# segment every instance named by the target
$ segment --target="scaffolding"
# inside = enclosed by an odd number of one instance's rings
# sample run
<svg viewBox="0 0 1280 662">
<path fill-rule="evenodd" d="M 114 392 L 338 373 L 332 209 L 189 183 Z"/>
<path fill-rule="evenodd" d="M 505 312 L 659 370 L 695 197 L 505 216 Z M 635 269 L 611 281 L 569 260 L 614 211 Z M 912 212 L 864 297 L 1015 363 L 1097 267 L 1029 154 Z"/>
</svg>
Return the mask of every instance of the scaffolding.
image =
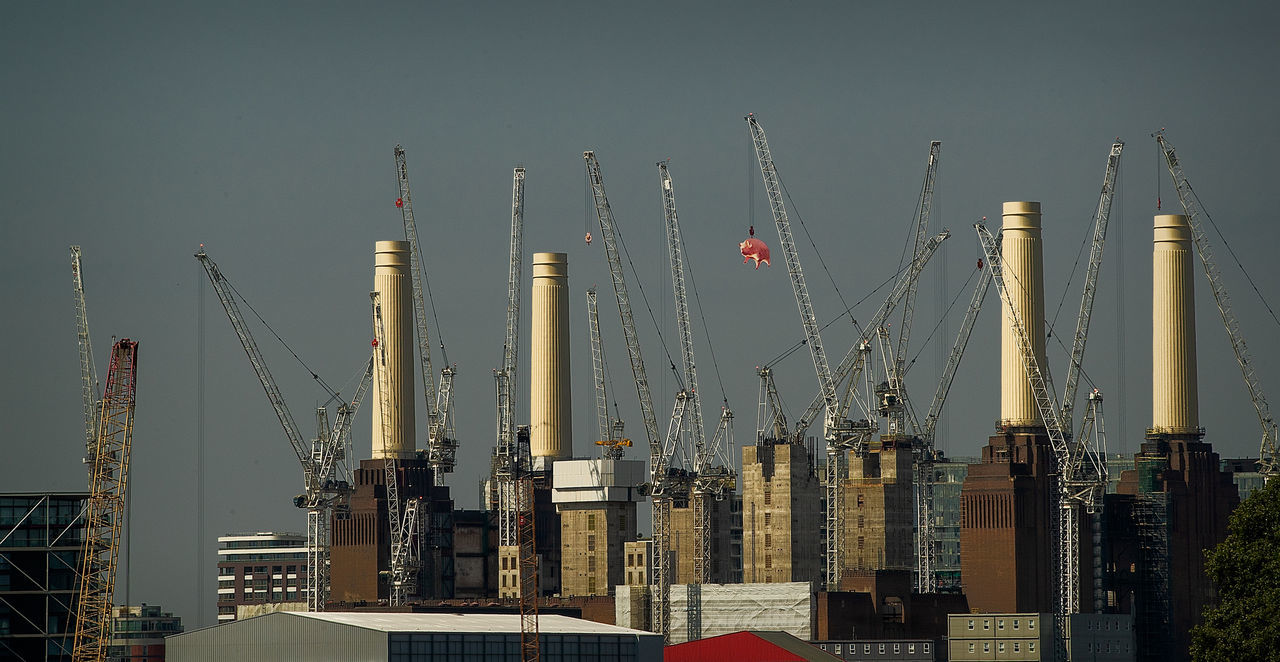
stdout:
<svg viewBox="0 0 1280 662">
<path fill-rule="evenodd" d="M 1132 510 L 1133 520 L 1138 539 L 1138 586 L 1136 598 L 1136 618 L 1135 627 L 1138 638 L 1147 643 L 1139 649 L 1139 660 L 1143 662 L 1164 662 L 1172 653 L 1169 645 L 1172 637 L 1171 622 L 1171 592 L 1169 495 L 1164 492 L 1143 492 L 1135 498 Z"/>
</svg>

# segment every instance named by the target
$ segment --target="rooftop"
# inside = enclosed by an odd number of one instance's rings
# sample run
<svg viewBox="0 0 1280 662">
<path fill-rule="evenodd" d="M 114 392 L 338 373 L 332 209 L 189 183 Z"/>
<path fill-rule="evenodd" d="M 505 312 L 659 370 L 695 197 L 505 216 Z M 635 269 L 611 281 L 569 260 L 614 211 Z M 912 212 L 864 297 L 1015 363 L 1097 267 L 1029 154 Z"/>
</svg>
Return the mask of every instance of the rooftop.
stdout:
<svg viewBox="0 0 1280 662">
<path fill-rule="evenodd" d="M 404 613 L 332 612 L 277 612 L 290 615 L 385 632 L 520 633 L 520 614 L 494 614 Z M 539 620 L 539 631 L 543 634 L 552 633 L 631 635 L 656 636 L 649 632 L 611 625 L 560 615 L 540 615 Z"/>
</svg>

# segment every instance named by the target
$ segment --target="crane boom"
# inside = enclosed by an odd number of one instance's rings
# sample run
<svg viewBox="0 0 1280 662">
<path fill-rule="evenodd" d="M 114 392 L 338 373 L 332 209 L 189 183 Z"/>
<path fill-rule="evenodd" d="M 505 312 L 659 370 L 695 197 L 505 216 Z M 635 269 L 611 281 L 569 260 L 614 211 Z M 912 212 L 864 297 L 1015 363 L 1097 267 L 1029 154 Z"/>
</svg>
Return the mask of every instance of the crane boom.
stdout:
<svg viewBox="0 0 1280 662">
<path fill-rule="evenodd" d="M 1161 130 L 1153 134 L 1160 147 L 1179 199 L 1192 231 L 1193 239 L 1236 359 L 1262 429 L 1262 437 L 1259 453 L 1259 471 L 1269 480 L 1280 473 L 1280 460 L 1277 456 L 1277 423 L 1273 417 L 1258 376 L 1253 366 L 1240 324 L 1235 315 L 1210 242 L 1201 223 L 1202 210 L 1172 146 Z"/>
<path fill-rule="evenodd" d="M 98 402 L 98 376 L 93 358 L 85 300 L 81 259 L 81 247 L 73 244 L 70 248 L 72 263 L 73 289 L 77 324 L 77 338 L 79 350 L 82 384 L 83 413 L 85 424 L 85 432 L 86 452 L 97 442 Z"/>
<path fill-rule="evenodd" d="M 522 273 L 524 194 L 525 170 L 522 166 L 513 169 L 507 305 L 502 364 L 495 372 L 497 411 L 497 444 L 496 453 L 500 546 L 517 546 L 517 502 L 515 464 L 517 460 L 515 429 L 515 403 L 512 394 L 512 385 L 515 379 L 518 354 L 520 297 Z"/>
<path fill-rule="evenodd" d="M 76 608 L 76 623 L 72 658 L 74 662 L 95 662 L 106 659 L 107 645 L 112 634 L 111 619 L 112 596 L 116 577 L 120 531 L 125 513 L 125 493 L 127 489 L 136 398 L 137 352 L 138 343 L 126 338 L 114 343 L 105 391 L 99 407 L 98 435 L 90 456 L 90 494 L 85 521 L 85 545 L 79 570 L 81 583 Z"/>
<path fill-rule="evenodd" d="M 685 386 L 691 396 L 686 404 L 695 451 L 695 472 L 706 460 L 706 442 L 700 403 L 696 365 L 694 357 L 693 338 L 688 305 L 683 254 L 683 245 L 675 203 L 674 185 L 666 162 L 658 162 L 661 192 L 663 200 L 666 234 L 676 310 L 677 326 L 679 334 Z"/>
<path fill-rule="evenodd" d="M 805 333 L 805 337 L 815 368 L 825 415 L 824 424 L 824 438 L 832 438 L 838 419 L 839 403 L 824 349 L 815 313 L 807 288 L 783 199 L 780 182 L 764 131 L 752 113 L 745 118 L 748 124 L 757 158 L 775 222 L 779 233 L 780 242 Z"/>
<path fill-rule="evenodd" d="M 1072 418 L 1093 305 L 1101 266 L 1105 241 L 1121 155 L 1125 143 L 1118 138 L 1110 148 L 1104 179 L 1096 212 L 1089 259 L 1084 286 L 1064 389 L 1062 404 L 1062 416 L 1065 427 L 1070 430 L 1072 426 Z"/>
<path fill-rule="evenodd" d="M 400 197 L 396 202 L 401 211 L 406 240 L 410 243 L 410 267 L 415 321 L 428 422 L 428 456 L 437 484 L 443 482 L 443 473 L 452 473 L 456 458 L 456 441 L 448 436 L 440 412 L 441 401 L 438 397 L 436 384 L 431 361 L 431 349 L 424 295 L 425 275 L 412 207 L 405 152 L 399 144 L 394 149 Z"/>
<path fill-rule="evenodd" d="M 673 449 L 669 445 L 674 442 L 675 436 L 669 434 L 665 440 L 660 436 L 624 275 L 613 216 L 605 190 L 599 164 L 593 151 L 584 151 L 583 155 L 593 195 L 594 204 L 610 269 L 611 278 L 619 310 L 632 371 L 640 403 L 642 420 L 650 450 L 650 487 L 653 512 L 654 578 L 653 623 L 654 631 L 663 635 L 665 641 L 669 639 L 670 627 L 669 589 L 671 570 L 669 551 L 670 502 L 668 469 Z M 683 410 L 684 401 L 678 395 L 676 406 L 677 410 Z"/>
<path fill-rule="evenodd" d="M 933 194 L 941 142 L 933 140 L 930 145 L 927 167 L 918 205 L 914 228 L 914 239 L 913 260 L 921 255 L 928 237 L 927 230 L 931 214 Z M 901 382 L 906 369 L 906 355 L 914 313 L 915 298 L 918 287 L 918 279 L 912 279 L 902 299 L 902 317 L 894 360 L 894 372 L 890 377 L 892 387 L 902 389 Z"/>
</svg>

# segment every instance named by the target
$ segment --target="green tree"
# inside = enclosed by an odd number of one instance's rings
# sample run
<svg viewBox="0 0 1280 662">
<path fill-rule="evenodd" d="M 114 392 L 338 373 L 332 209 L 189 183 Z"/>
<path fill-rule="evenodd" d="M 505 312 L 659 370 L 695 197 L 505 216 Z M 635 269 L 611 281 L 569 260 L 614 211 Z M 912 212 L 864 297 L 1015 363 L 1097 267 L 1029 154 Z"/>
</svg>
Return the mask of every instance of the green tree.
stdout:
<svg viewBox="0 0 1280 662">
<path fill-rule="evenodd" d="M 1192 630 L 1191 655 L 1196 662 L 1280 660 L 1280 477 L 1255 492 L 1236 509 L 1230 518 L 1228 538 L 1207 554 L 1206 570 L 1218 588 L 1218 602 L 1204 609 L 1205 622 Z"/>
</svg>

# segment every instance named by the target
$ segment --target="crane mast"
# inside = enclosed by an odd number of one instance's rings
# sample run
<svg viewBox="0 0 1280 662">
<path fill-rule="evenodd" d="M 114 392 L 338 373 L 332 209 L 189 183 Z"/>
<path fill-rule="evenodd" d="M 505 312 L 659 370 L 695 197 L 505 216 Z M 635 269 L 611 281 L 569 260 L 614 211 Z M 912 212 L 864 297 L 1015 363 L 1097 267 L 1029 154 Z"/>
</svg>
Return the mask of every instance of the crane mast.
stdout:
<svg viewBox="0 0 1280 662">
<path fill-rule="evenodd" d="M 417 595 L 417 556 L 414 542 L 417 520 L 417 499 L 405 502 L 402 516 L 399 494 L 397 458 L 394 452 L 387 448 L 392 436 L 392 424 L 389 370 L 386 362 L 385 329 L 379 292 L 370 292 L 374 325 L 374 372 L 378 379 L 381 402 L 381 423 L 386 495 L 390 538 L 390 605 L 396 606 L 405 604 L 408 597 Z"/>
<path fill-rule="evenodd" d="M 670 614 L 669 591 L 671 577 L 670 540 L 670 482 L 668 471 L 676 435 L 668 434 L 666 441 L 660 436 L 624 276 L 613 217 L 604 186 L 599 164 L 593 151 L 584 151 L 583 155 L 590 184 L 620 315 L 632 371 L 640 403 L 642 420 L 650 450 L 650 492 L 653 511 L 654 576 L 653 629 L 668 641 L 670 632 Z M 672 420 L 674 431 L 677 414 L 683 412 L 686 393 L 682 390 L 678 396 Z"/>
<path fill-rule="evenodd" d="M 538 598 L 539 586 L 533 475 L 529 464 L 522 460 L 515 463 L 516 479 L 516 495 L 518 555 L 517 559 L 519 590 L 519 603 L 521 622 L 521 662 L 538 662 L 540 656 Z M 529 458 L 530 426 L 522 425 L 516 430 L 517 457 Z"/>
<path fill-rule="evenodd" d="M 351 402 L 341 406 L 332 429 L 321 427 L 316 443 L 306 444 L 292 416 L 236 301 L 233 288 L 215 263 L 202 248 L 194 256 L 200 261 L 233 328 L 303 470 L 305 493 L 296 499 L 294 504 L 308 509 L 308 610 L 322 611 L 328 596 L 329 543 L 333 513 L 347 508 L 352 490 L 352 480 L 347 449 L 351 422 L 359 408 L 372 375 L 373 364 L 371 360 Z"/>
<path fill-rule="evenodd" d="M 1037 408 L 1045 425 L 1054 461 L 1052 473 L 1060 476 L 1063 469 L 1069 466 L 1071 450 L 1060 416 L 1060 409 L 1056 401 L 1047 367 L 1041 365 L 1035 354 L 1024 322 L 1019 316 L 1004 281 L 1000 248 L 996 240 L 981 221 L 975 225 L 993 279 L 1002 298 L 1007 305 L 1016 343 L 1019 349 Z M 1072 520 L 1072 507 L 1068 499 L 1065 481 L 1058 478 L 1054 490 L 1059 496 L 1059 515 L 1056 521 L 1056 539 L 1053 548 L 1058 581 L 1056 585 L 1057 612 L 1060 617 L 1078 610 L 1078 604 L 1073 604 L 1072 600 L 1078 598 L 1078 556 L 1067 552 L 1071 547 L 1069 524 Z"/>
<path fill-rule="evenodd" d="M 515 404 L 512 395 L 512 384 L 515 379 L 518 355 L 520 295 L 522 276 L 524 193 L 525 168 L 517 167 L 513 169 L 507 305 L 502 365 L 495 373 L 497 416 L 496 478 L 498 494 L 499 528 L 499 545 L 508 547 L 517 545 L 516 463 L 518 459 L 515 434 Z"/>
<path fill-rule="evenodd" d="M 1258 376 L 1253 366 L 1239 321 L 1235 315 L 1210 242 L 1201 223 L 1202 210 L 1172 146 L 1161 130 L 1154 134 L 1163 155 L 1182 207 L 1187 216 L 1196 248 L 1239 367 L 1262 430 L 1259 454 L 1259 470 L 1268 481 L 1280 474 L 1280 459 L 1277 455 L 1277 423 L 1273 417 Z"/>
<path fill-rule="evenodd" d="M 425 277 L 412 206 L 405 153 L 401 146 L 397 145 L 394 150 L 400 196 L 396 205 L 400 207 L 406 239 L 410 245 L 410 267 L 415 321 L 428 422 L 428 458 L 437 484 L 443 484 L 443 473 L 451 473 L 455 465 L 457 441 L 448 434 L 447 426 L 441 411 L 441 405 L 451 402 L 452 388 L 448 389 L 448 397 L 442 399 L 438 397 L 431 360 L 431 349 L 424 295 Z M 440 379 L 452 381 L 454 374 L 452 366 L 447 366 Z"/>
<path fill-rule="evenodd" d="M 77 325 L 77 333 L 82 381 L 83 414 L 85 423 L 86 452 L 92 449 L 97 440 L 98 406 L 98 376 L 93 358 L 85 300 L 80 246 L 74 244 L 70 249 L 72 261 L 73 290 Z"/>
<path fill-rule="evenodd" d="M 100 404 L 96 439 L 90 455 L 90 494 L 85 517 L 85 545 L 79 570 L 81 582 L 76 610 L 76 624 L 72 658 L 74 662 L 95 662 L 106 659 L 107 645 L 112 633 L 111 622 L 112 596 L 116 578 L 120 531 L 124 515 L 136 399 L 137 341 L 123 339 L 114 343 L 105 391 Z"/>
</svg>

